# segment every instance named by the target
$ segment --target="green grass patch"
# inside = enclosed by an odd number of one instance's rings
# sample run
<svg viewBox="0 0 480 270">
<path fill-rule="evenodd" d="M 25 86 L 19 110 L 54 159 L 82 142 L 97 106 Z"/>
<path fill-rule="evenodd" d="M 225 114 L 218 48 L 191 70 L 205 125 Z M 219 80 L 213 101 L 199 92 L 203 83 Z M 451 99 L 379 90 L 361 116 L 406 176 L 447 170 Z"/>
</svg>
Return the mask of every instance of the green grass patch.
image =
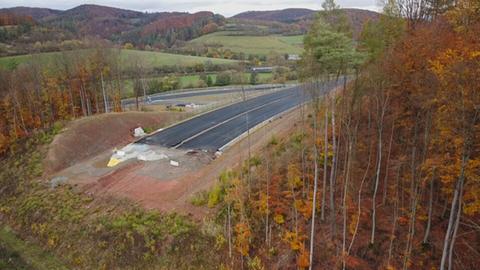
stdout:
<svg viewBox="0 0 480 270">
<path fill-rule="evenodd" d="M 7 226 L 2 226 L 0 229 L 0 269 L 30 269 L 45 270 L 68 269 L 63 263 L 51 254 L 45 251 L 40 247 L 29 242 L 24 241 L 16 236 L 14 232 Z"/>
<path fill-rule="evenodd" d="M 171 66 L 178 66 L 182 67 L 193 66 L 197 64 L 204 64 L 208 62 L 215 64 L 234 64 L 238 62 L 234 60 L 221 59 L 182 55 L 157 52 L 134 50 L 120 50 L 120 57 L 122 66 L 127 67 L 132 67 L 134 60 L 140 60 L 146 64 L 148 69 L 149 68 Z M 62 52 L 53 52 L 14 56 L 4 57 L 0 57 L 0 67 L 7 69 L 11 69 L 20 64 L 32 61 L 36 61 L 47 66 L 53 66 L 58 58 L 62 56 L 63 53 L 68 54 L 79 54 L 86 53 L 90 50 L 83 49 L 83 50 L 68 51 Z"/>
<path fill-rule="evenodd" d="M 281 40 L 281 41 L 294 46 L 303 47 L 303 43 L 304 35 L 295 35 L 293 36 L 277 36 L 278 39 Z"/>
<path fill-rule="evenodd" d="M 234 64 L 238 62 L 234 60 L 212 58 L 192 56 L 164 53 L 160 52 L 156 52 L 133 50 L 122 50 L 120 55 L 122 62 L 127 63 L 132 59 L 142 59 L 145 63 L 151 67 L 168 66 L 193 66 L 197 64 L 205 64 L 206 62 L 210 62 L 213 64 Z"/>
<path fill-rule="evenodd" d="M 200 45 L 209 46 L 216 46 L 220 45 L 223 49 L 229 49 L 234 52 L 261 55 L 267 55 L 272 52 L 283 54 L 300 54 L 303 50 L 300 46 L 294 45 L 295 41 L 298 41 L 299 37 L 291 38 L 292 37 L 270 36 L 249 36 L 231 35 L 231 32 L 222 31 L 224 32 L 217 32 L 202 36 L 189 42 L 186 46 L 196 46 Z"/>
<path fill-rule="evenodd" d="M 202 191 L 195 193 L 190 200 L 191 204 L 195 206 L 202 206 L 206 205 L 209 201 L 209 192 L 207 191 Z"/>
</svg>

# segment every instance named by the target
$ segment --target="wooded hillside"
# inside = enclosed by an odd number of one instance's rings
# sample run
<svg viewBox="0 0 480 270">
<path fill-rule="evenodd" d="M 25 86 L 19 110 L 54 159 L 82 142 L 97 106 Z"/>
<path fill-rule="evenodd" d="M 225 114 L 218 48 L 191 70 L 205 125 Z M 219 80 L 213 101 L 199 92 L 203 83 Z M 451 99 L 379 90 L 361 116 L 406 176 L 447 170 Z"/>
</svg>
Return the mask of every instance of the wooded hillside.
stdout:
<svg viewBox="0 0 480 270">
<path fill-rule="evenodd" d="M 475 269 L 479 266 L 480 235 L 480 180 L 480 79 L 480 7 L 477 1 L 457 1 L 446 6 L 422 4 L 418 10 L 413 7 L 421 2 L 399 0 L 384 9 L 388 16 L 366 28 L 358 48 L 348 41 L 348 31 L 339 24 L 330 25 L 319 18 L 306 38 L 303 64 L 306 87 L 315 99 L 311 107 L 303 107 L 297 133 L 285 140 L 272 139 L 261 156 L 253 157 L 238 171 L 226 173 L 210 194 L 209 203 L 220 207 L 219 220 L 224 223 L 226 241 L 232 265 L 247 265 L 253 269 Z M 354 72 L 349 84 L 323 98 L 317 94 L 329 80 L 342 80 Z M 340 12 L 333 1 L 327 1 L 330 13 Z"/>
</svg>

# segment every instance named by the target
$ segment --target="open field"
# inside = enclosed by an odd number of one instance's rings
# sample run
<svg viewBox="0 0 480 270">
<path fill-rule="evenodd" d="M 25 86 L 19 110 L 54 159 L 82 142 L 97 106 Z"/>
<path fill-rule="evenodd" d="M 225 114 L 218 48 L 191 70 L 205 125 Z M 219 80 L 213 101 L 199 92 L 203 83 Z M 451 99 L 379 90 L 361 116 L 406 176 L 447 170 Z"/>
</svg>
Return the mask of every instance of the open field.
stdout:
<svg viewBox="0 0 480 270">
<path fill-rule="evenodd" d="M 126 63 L 130 62 L 129 60 L 133 58 L 143 59 L 146 63 L 152 67 L 161 66 L 192 66 L 196 64 L 203 64 L 209 61 L 213 64 L 234 64 L 238 62 L 234 60 L 202 57 L 184 55 L 172 54 L 167 53 L 146 51 L 132 50 L 121 50 L 121 58 L 122 62 Z"/>
<path fill-rule="evenodd" d="M 225 49 L 229 49 L 234 52 L 249 54 L 266 55 L 272 52 L 283 54 L 287 53 L 290 54 L 300 54 L 302 51 L 302 47 L 297 44 L 301 36 L 284 37 L 280 36 L 247 36 L 229 35 L 230 32 L 222 31 L 224 32 L 218 32 L 202 36 L 189 42 L 187 45 L 192 47 L 200 45 L 211 46 L 216 46 L 220 45 Z"/>
<path fill-rule="evenodd" d="M 296 35 L 292 36 L 277 36 L 277 38 L 283 42 L 284 42 L 288 44 L 295 46 L 303 47 L 303 43 L 304 35 Z"/>
<path fill-rule="evenodd" d="M 211 58 L 181 55 L 157 52 L 133 50 L 120 50 L 120 57 L 123 64 L 127 67 L 132 65 L 134 59 L 139 59 L 145 62 L 148 67 L 173 66 L 192 66 L 196 64 L 203 64 L 209 61 L 213 64 L 234 64 L 238 61 L 232 60 Z M 55 59 L 59 58 L 63 53 L 72 54 L 76 54 L 88 52 L 88 50 L 76 50 L 78 51 L 60 52 L 54 52 L 35 54 L 24 55 L 5 57 L 0 57 L 0 67 L 9 68 L 13 65 L 20 64 L 30 61 L 37 61 L 48 66 L 54 64 Z"/>
</svg>

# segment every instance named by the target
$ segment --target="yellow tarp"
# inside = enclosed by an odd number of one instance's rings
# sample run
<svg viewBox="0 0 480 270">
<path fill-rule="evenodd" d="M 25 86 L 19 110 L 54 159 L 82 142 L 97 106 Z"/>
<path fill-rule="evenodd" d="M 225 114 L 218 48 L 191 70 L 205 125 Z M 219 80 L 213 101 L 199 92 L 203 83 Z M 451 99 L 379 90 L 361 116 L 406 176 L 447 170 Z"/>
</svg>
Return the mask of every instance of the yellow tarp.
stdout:
<svg viewBox="0 0 480 270">
<path fill-rule="evenodd" d="M 121 164 L 121 161 L 115 158 L 111 158 L 108 164 L 107 163 L 107 167 L 114 167 L 118 165 L 120 162 Z"/>
</svg>

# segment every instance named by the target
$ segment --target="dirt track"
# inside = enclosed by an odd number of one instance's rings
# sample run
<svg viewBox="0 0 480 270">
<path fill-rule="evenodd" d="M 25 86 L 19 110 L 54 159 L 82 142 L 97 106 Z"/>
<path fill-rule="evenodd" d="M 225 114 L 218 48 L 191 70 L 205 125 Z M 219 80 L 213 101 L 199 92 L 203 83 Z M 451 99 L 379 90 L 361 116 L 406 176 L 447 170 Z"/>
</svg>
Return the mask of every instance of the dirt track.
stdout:
<svg viewBox="0 0 480 270">
<path fill-rule="evenodd" d="M 174 112 L 149 113 L 139 112 L 130 112 L 126 113 L 114 113 L 106 114 L 79 119 L 68 124 L 64 132 L 57 136 L 51 144 L 46 158 L 44 161 L 45 170 L 47 175 L 64 169 L 76 164 L 81 161 L 95 156 L 104 151 L 110 150 L 119 145 L 125 144 L 133 140 L 132 133 L 132 129 L 139 126 L 153 128 L 157 128 L 177 122 L 189 116 L 191 114 Z"/>
<path fill-rule="evenodd" d="M 76 186 L 86 192 L 100 196 L 111 196 L 130 199 L 149 209 L 158 209 L 162 211 L 174 211 L 195 216 L 199 218 L 205 214 L 208 209 L 191 205 L 190 200 L 191 196 L 197 192 L 209 189 L 215 182 L 220 173 L 225 170 L 239 165 L 248 156 L 248 140 L 244 139 L 231 147 L 221 156 L 213 161 L 211 154 L 199 153 L 188 155 L 183 152 L 168 154 L 180 162 L 180 167 L 170 167 L 168 160 L 164 160 L 152 162 L 128 161 L 112 169 L 105 166 L 111 153 L 111 149 L 106 151 L 102 154 L 75 164 L 75 165 L 56 175 L 68 176 L 68 183 Z M 252 133 L 250 139 L 253 153 L 259 150 L 270 140 L 272 136 L 281 137 L 286 135 L 293 129 L 299 118 L 299 110 L 294 110 L 289 113 Z"/>
</svg>

